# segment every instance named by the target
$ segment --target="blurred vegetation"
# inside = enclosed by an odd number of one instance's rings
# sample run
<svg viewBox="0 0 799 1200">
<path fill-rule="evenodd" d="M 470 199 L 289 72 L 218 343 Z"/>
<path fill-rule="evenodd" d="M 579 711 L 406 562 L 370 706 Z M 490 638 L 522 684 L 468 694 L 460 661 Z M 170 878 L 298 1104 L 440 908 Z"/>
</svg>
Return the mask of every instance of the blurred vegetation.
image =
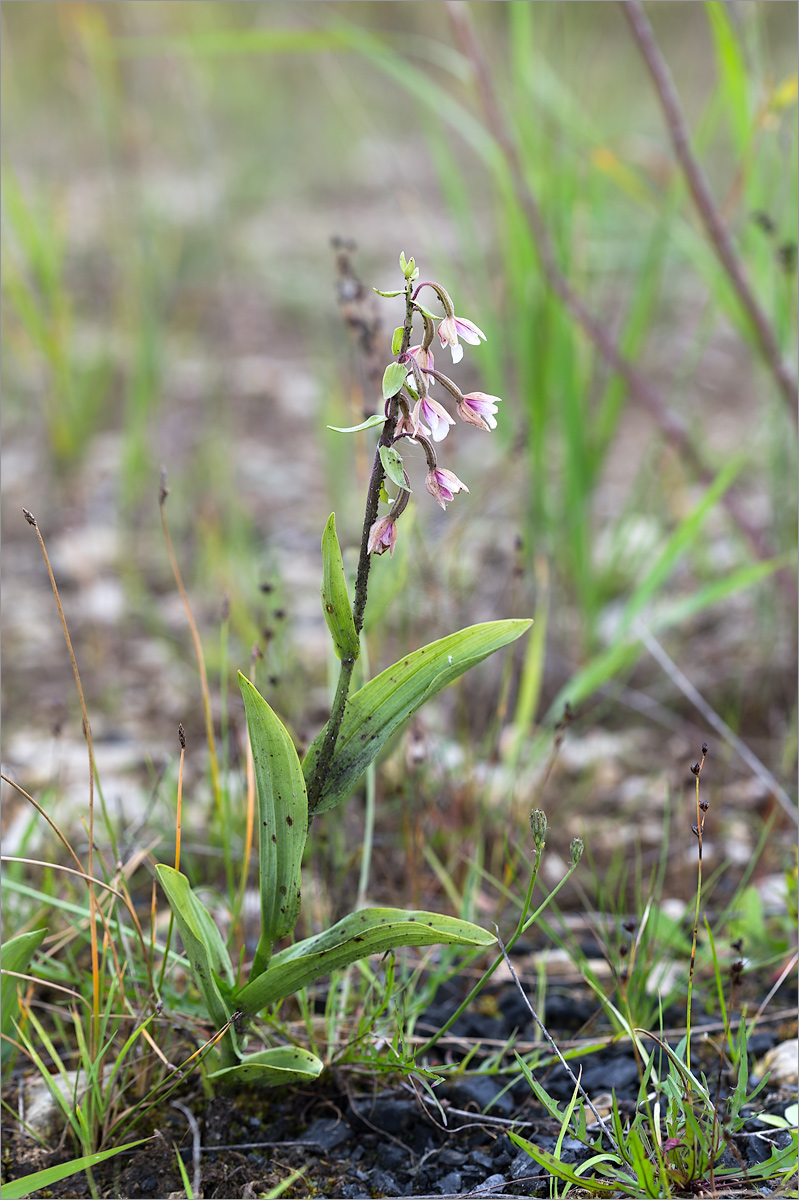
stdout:
<svg viewBox="0 0 799 1200">
<path fill-rule="evenodd" d="M 732 727 L 758 729 L 766 695 L 772 710 L 770 764 L 790 769 L 791 675 L 782 669 L 793 611 L 789 584 L 796 526 L 795 429 L 735 294 L 697 218 L 642 60 L 615 5 L 477 3 L 469 7 L 497 112 L 447 4 L 121 3 L 12 4 L 3 11 L 3 417 L 7 456 L 32 443 L 38 455 L 37 503 L 79 522 L 92 453 L 113 455 L 106 515 L 122 531 L 121 574 L 145 630 L 166 632 L 154 598 L 171 589 L 153 518 L 159 462 L 169 468 L 171 522 L 215 674 L 245 662 L 255 640 L 269 649 L 262 677 L 298 730 L 310 730 L 309 685 L 324 685 L 325 663 L 314 665 L 310 625 L 295 590 L 311 592 L 315 543 L 329 507 L 336 508 L 345 546 L 357 542 L 368 435 L 346 442 L 323 428 L 374 410 L 335 311 L 330 235 L 357 236 L 359 273 L 368 285 L 389 286 L 401 247 L 454 286 L 456 301 L 489 335 L 468 365 L 470 385 L 504 397 L 499 430 L 476 447 L 455 446 L 473 494 L 442 518 L 419 503 L 409 562 L 396 563 L 404 603 L 392 616 L 381 561 L 383 630 L 369 620 L 376 670 L 387 631 L 406 648 L 481 616 L 536 615 L 526 659 L 460 703 L 461 732 L 516 765 L 529 734 L 543 727 L 540 755 L 567 700 L 593 720 L 612 713 L 642 653 L 636 621 L 657 635 L 671 630 L 680 660 L 711 663 L 712 698 Z M 787 361 L 796 358 L 796 11 L 782 4 L 648 6 L 680 94 L 696 151 Z M 651 417 L 548 283 L 529 209 L 529 188 L 551 242 L 554 267 L 688 433 L 706 475 Z M 757 554 L 724 505 L 732 496 L 762 540 Z M 216 634 L 225 595 L 229 599 L 231 646 Z M 274 619 L 290 594 L 291 626 Z"/>
</svg>

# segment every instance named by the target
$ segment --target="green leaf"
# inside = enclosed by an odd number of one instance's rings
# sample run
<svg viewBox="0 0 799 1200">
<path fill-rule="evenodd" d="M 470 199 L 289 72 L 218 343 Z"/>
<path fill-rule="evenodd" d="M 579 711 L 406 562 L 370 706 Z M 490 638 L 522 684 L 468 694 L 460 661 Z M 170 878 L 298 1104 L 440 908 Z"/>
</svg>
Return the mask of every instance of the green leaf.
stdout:
<svg viewBox="0 0 799 1200">
<path fill-rule="evenodd" d="M 449 944 L 472 946 L 490 946 L 496 941 L 493 935 L 467 921 L 423 911 L 408 911 L 390 908 L 366 908 L 348 916 L 323 933 L 297 943 L 275 954 L 266 972 L 247 985 L 236 995 L 236 1004 L 247 1018 L 269 1004 L 278 1001 L 336 969 L 345 967 L 360 959 L 398 947 Z"/>
<path fill-rule="evenodd" d="M 274 941 L 292 932 L 299 915 L 301 898 L 301 863 L 308 829 L 308 806 L 305 782 L 297 753 L 286 729 L 250 681 L 239 671 L 239 684 L 243 695 L 254 764 L 258 801 L 259 859 L 262 928 L 252 970 L 254 977 L 266 969 Z"/>
<path fill-rule="evenodd" d="M 343 566 L 342 557 L 335 526 L 335 514 L 331 513 L 325 528 L 322 539 L 323 570 L 322 593 L 323 612 L 333 640 L 335 653 L 340 660 L 357 659 L 360 653 L 360 644 L 354 623 Z"/>
<path fill-rule="evenodd" d="M 373 291 L 377 294 L 383 297 L 390 298 L 405 294 L 405 289 L 391 290 L 382 290 L 377 288 L 373 288 Z"/>
<path fill-rule="evenodd" d="M 371 416 L 363 422 L 353 427 L 336 427 L 328 425 L 327 428 L 333 431 L 343 433 L 353 433 L 372 428 L 385 423 L 386 418 L 384 413 L 379 413 Z"/>
<path fill-rule="evenodd" d="M 11 938 L 2 944 L 2 982 L 0 986 L 0 1010 L 2 1017 L 0 1028 L 3 1034 L 9 1034 L 19 1011 L 18 1000 L 18 977 L 7 972 L 26 973 L 33 955 L 40 945 L 47 933 L 47 929 L 43 928 L 21 934 Z M 2 1044 L 5 1060 L 8 1044 L 4 1040 Z"/>
<path fill-rule="evenodd" d="M 400 326 L 394 329 L 392 338 L 391 349 L 392 354 L 396 355 L 399 354 L 402 344 L 404 332 L 404 326 Z"/>
<path fill-rule="evenodd" d="M 379 451 L 380 458 L 387 476 L 396 486 L 407 491 L 411 491 L 405 473 L 402 459 L 398 452 L 392 447 L 380 446 Z"/>
<path fill-rule="evenodd" d="M 309 1051 L 295 1046 L 283 1046 L 272 1048 L 244 1057 L 239 1064 L 212 1072 L 207 1078 L 237 1084 L 252 1083 L 263 1086 L 279 1086 L 292 1083 L 308 1082 L 317 1078 L 324 1068 L 324 1063 Z"/>
<path fill-rule="evenodd" d="M 382 394 L 384 400 L 388 400 L 400 391 L 408 375 L 408 367 L 398 362 L 391 362 L 385 369 L 382 382 Z"/>
<path fill-rule="evenodd" d="M 440 314 L 436 315 L 421 303 L 418 300 L 413 302 L 414 308 L 421 314 L 434 321 L 442 319 Z"/>
<path fill-rule="evenodd" d="M 95 1153 L 18 1178 L 2 1185 L 0 1189 L 0 1200 L 23 1200 L 33 1192 L 41 1191 L 66 1178 L 81 1171 L 91 1168 L 121 1153 L 131 1149 L 160 1136 L 156 1134 L 149 1138 L 142 1139 L 111 1149 Z"/>
<path fill-rule="evenodd" d="M 168 865 L 161 864 L 156 867 L 156 874 L 166 894 L 177 923 L 186 953 L 191 965 L 193 977 L 204 1001 L 208 1014 L 217 1028 L 224 1026 L 231 1016 L 215 978 L 215 975 L 232 987 L 235 982 L 226 946 L 210 914 L 193 892 L 186 876 Z"/>
<path fill-rule="evenodd" d="M 324 812 L 336 806 L 351 793 L 361 775 L 376 757 L 390 736 L 429 699 L 487 656 L 521 636 L 532 624 L 532 620 L 505 620 L 474 625 L 419 649 L 374 678 L 348 700 L 332 760 L 313 813 Z M 306 781 L 312 778 L 325 733 L 324 728 L 315 739 L 302 762 Z"/>
<path fill-rule="evenodd" d="M 612 1181 L 601 1180 L 596 1177 L 585 1179 L 578 1174 L 576 1168 L 562 1161 L 550 1152 L 509 1130 L 508 1135 L 515 1144 L 554 1176 L 581 1188 L 590 1188 L 600 1195 L 612 1196 L 620 1187 L 630 1194 L 637 1194 L 623 1186 L 629 1182 L 615 1177 Z M 613 1161 L 613 1156 L 606 1156 Z"/>
</svg>

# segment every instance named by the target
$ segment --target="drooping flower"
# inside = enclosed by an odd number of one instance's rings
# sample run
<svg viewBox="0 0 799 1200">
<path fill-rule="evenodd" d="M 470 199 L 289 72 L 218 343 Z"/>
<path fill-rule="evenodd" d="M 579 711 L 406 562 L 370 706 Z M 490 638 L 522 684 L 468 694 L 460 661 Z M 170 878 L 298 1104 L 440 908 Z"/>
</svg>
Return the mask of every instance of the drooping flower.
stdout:
<svg viewBox="0 0 799 1200">
<path fill-rule="evenodd" d="M 367 547 L 368 553 L 381 555 L 388 549 L 392 557 L 397 539 L 397 528 L 396 521 L 391 515 L 387 515 L 374 522 L 370 530 Z"/>
<path fill-rule="evenodd" d="M 496 428 L 497 422 L 494 414 L 498 411 L 497 404 L 501 402 L 501 398 L 480 392 L 476 392 L 463 395 L 458 403 L 458 413 L 462 420 L 485 430 L 492 430 Z"/>
<path fill-rule="evenodd" d="M 428 395 L 421 396 L 414 407 L 412 417 L 416 428 L 426 434 L 427 431 L 423 422 L 428 426 L 433 440 L 437 442 L 442 440 L 448 434 L 449 426 L 455 424 L 454 420 L 442 405 Z"/>
<path fill-rule="evenodd" d="M 394 437 L 396 441 L 401 437 L 405 436 L 413 440 L 420 429 L 419 423 L 410 412 L 401 411 L 396 424 Z"/>
<path fill-rule="evenodd" d="M 463 349 L 459 343 L 459 337 L 471 345 L 478 345 L 481 340 L 486 340 L 485 334 L 472 322 L 466 319 L 457 317 L 453 314 L 444 318 L 439 325 L 438 332 L 442 347 L 449 345 L 451 349 L 453 363 L 459 362 L 463 355 Z"/>
<path fill-rule="evenodd" d="M 426 487 L 428 491 L 442 508 L 446 511 L 446 504 L 451 501 L 458 492 L 462 491 L 469 492 L 465 484 L 452 472 L 446 469 L 436 467 L 429 471 L 426 478 Z"/>
<path fill-rule="evenodd" d="M 431 349 L 419 345 L 414 347 L 410 347 L 407 353 L 413 358 L 421 369 L 427 371 L 432 371 L 434 368 L 434 357 Z M 433 377 L 429 377 L 428 384 L 432 386 L 435 382 Z"/>
</svg>

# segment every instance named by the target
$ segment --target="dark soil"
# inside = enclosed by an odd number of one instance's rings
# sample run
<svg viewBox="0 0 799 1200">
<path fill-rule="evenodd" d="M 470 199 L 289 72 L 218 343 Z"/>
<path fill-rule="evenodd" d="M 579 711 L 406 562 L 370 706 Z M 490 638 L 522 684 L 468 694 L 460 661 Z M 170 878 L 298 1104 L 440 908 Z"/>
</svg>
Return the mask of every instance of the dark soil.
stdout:
<svg viewBox="0 0 799 1200">
<path fill-rule="evenodd" d="M 470 1060 L 469 1071 L 435 1087 L 436 1104 L 420 1083 L 397 1079 L 384 1084 L 343 1069 L 327 1071 L 314 1089 L 254 1089 L 208 1098 L 193 1079 L 175 1094 L 183 1111 L 167 1102 L 135 1136 L 157 1131 L 161 1138 L 97 1167 L 93 1175 L 100 1197 L 167 1197 L 184 1195 L 175 1155 L 180 1152 L 190 1179 L 198 1173 L 203 1197 L 259 1197 L 302 1168 L 304 1175 L 283 1194 L 289 1197 L 339 1198 L 460 1195 L 549 1196 L 550 1176 L 508 1138 L 510 1128 L 544 1149 L 553 1150 L 560 1129 L 534 1098 L 523 1076 L 479 1072 L 479 1053 Z M 465 1014 L 438 1047 L 439 1065 L 450 1065 L 479 1045 L 487 1051 L 516 1032 L 518 1049 L 525 1050 L 536 1031 L 518 990 L 509 986 L 490 996 L 491 1002 Z M 623 1118 L 634 1117 L 639 1086 L 638 1067 L 628 1044 L 619 1043 L 569 1061 L 592 1099 L 614 1091 Z M 549 1014 L 558 1045 L 564 1052 L 579 1042 L 596 1045 L 604 1032 L 589 991 L 575 987 L 551 994 Z M 723 1165 L 741 1165 L 740 1185 L 725 1195 L 769 1195 L 748 1185 L 745 1170 L 785 1143 L 787 1134 L 752 1119 L 728 1146 Z M 6 1120 L 4 1124 L 4 1181 L 71 1158 L 69 1145 L 48 1156 L 30 1146 Z M 766 1020 L 749 1044 L 750 1066 L 775 1044 L 795 1035 L 796 1023 L 787 994 L 774 997 L 771 1021 Z M 719 1084 L 722 1109 L 728 1082 L 713 1048 L 713 1025 L 708 1021 L 709 1037 L 696 1038 L 697 1066 Z M 561 1104 L 571 1097 L 574 1085 L 561 1065 L 539 1067 L 535 1076 Z M 772 1087 L 759 1095 L 756 1110 L 779 1115 L 796 1099 L 796 1088 Z M 451 1013 L 456 997 L 440 994 L 416 1028 L 420 1036 L 429 1035 Z M 85 1176 L 74 1176 L 35 1196 L 82 1197 L 90 1195 Z M 563 1161 L 579 1164 L 590 1156 L 589 1149 L 574 1138 L 564 1140 Z M 186 1109 L 198 1123 L 198 1138 L 192 1136 Z"/>
</svg>

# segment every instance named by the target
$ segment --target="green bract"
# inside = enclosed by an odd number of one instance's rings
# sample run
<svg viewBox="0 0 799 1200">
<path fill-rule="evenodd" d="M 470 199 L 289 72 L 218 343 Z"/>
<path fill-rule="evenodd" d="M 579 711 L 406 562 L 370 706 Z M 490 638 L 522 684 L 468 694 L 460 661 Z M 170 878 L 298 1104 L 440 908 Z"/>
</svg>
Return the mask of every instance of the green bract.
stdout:
<svg viewBox="0 0 799 1200">
<path fill-rule="evenodd" d="M 386 418 L 384 414 L 374 414 L 356 426 L 348 427 L 342 427 L 326 426 L 330 430 L 343 433 L 353 433 L 368 429 L 385 423 Z"/>
<path fill-rule="evenodd" d="M 411 492 L 406 479 L 402 459 L 398 452 L 391 447 L 379 446 L 379 454 L 384 470 L 389 479 L 398 487 Z"/>
<path fill-rule="evenodd" d="M 408 374 L 408 367 L 398 362 L 392 362 L 385 369 L 382 382 L 382 394 L 384 400 L 388 400 L 399 392 L 405 381 Z"/>
</svg>

